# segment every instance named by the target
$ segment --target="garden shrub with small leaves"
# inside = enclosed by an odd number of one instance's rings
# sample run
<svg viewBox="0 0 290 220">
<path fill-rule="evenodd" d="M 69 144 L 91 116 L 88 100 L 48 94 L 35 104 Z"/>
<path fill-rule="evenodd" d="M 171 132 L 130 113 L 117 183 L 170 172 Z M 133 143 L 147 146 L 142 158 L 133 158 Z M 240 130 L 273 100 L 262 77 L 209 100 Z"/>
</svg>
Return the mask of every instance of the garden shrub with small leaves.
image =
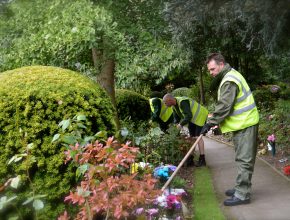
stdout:
<svg viewBox="0 0 290 220">
<path fill-rule="evenodd" d="M 117 89 L 116 92 L 116 99 L 118 115 L 121 120 L 124 120 L 128 118 L 135 122 L 144 121 L 146 121 L 150 119 L 151 112 L 149 103 L 149 99 L 142 95 L 133 91 L 122 89 Z"/>
<path fill-rule="evenodd" d="M 253 91 L 253 96 L 254 94 L 255 101 L 259 109 L 263 109 L 264 108 L 269 109 L 273 109 L 276 101 L 280 98 L 281 94 L 281 89 L 279 86 L 273 85 L 264 85 Z"/>
<path fill-rule="evenodd" d="M 8 165 L 8 161 L 15 155 L 21 153 L 26 146 L 23 142 L 23 136 L 26 143 L 33 143 L 34 147 L 30 152 L 36 160 L 29 163 L 29 176 L 34 184 L 35 190 L 39 193 L 47 195 L 44 202 L 45 206 L 41 211 L 43 215 L 41 219 L 55 219 L 63 210 L 64 206 L 62 202 L 64 196 L 75 182 L 75 172 L 74 168 L 63 164 L 64 153 L 65 147 L 55 143 L 51 143 L 53 135 L 58 132 L 58 123 L 64 119 L 71 118 L 77 114 L 83 114 L 87 116 L 88 123 L 87 128 L 92 135 L 99 131 L 106 131 L 111 135 L 115 130 L 115 125 L 113 121 L 112 105 L 106 93 L 94 82 L 81 74 L 68 70 L 54 67 L 42 66 L 30 66 L 4 72 L 0 74 L 0 182 L 0 186 L 4 184 L 6 180 L 20 174 L 24 181 L 17 191 L 19 201 L 17 205 L 21 206 L 23 199 L 28 197 L 30 189 L 28 185 L 26 172 L 27 168 L 23 161 Z M 28 206 L 27 209 L 20 211 L 26 216 L 30 209 Z"/>
</svg>

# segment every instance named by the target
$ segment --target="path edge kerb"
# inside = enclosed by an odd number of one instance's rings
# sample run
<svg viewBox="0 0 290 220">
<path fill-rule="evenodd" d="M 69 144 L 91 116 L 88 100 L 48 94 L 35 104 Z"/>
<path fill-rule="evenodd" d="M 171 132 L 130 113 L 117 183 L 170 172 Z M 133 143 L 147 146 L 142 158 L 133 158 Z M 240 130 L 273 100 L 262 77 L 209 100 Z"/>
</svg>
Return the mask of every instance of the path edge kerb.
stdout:
<svg viewBox="0 0 290 220">
<path fill-rule="evenodd" d="M 270 167 L 277 173 L 285 179 L 290 182 L 290 178 L 289 178 L 282 173 L 269 163 L 262 158 L 258 156 L 255 157 L 257 158 L 264 163 Z M 215 138 L 214 137 L 206 136 L 208 138 L 224 144 L 231 147 L 234 147 L 234 145 L 230 143 L 225 142 Z"/>
</svg>

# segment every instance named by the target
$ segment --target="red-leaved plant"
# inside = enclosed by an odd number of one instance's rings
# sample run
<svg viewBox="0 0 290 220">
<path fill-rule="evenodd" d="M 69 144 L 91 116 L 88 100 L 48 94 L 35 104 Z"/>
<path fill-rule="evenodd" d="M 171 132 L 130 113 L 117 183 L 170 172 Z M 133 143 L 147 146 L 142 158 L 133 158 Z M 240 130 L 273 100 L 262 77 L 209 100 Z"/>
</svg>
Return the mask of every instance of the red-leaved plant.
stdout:
<svg viewBox="0 0 290 220">
<path fill-rule="evenodd" d="M 138 152 L 138 148 L 130 147 L 128 142 L 125 144 L 119 144 L 111 136 L 104 144 L 98 141 L 93 144 L 88 144 L 82 147 L 77 144 L 65 152 L 66 156 L 66 162 L 73 161 L 78 167 L 77 172 L 77 176 L 81 176 L 82 180 L 76 190 L 70 192 L 69 196 L 65 197 L 65 201 L 70 202 L 79 206 L 80 210 L 75 219 L 92 219 L 97 215 L 101 215 L 108 219 L 109 217 L 117 219 L 129 217 L 139 207 L 148 204 L 152 204 L 155 198 L 160 194 L 160 190 L 155 190 L 155 183 L 158 181 L 150 174 L 145 174 L 144 176 L 136 178 L 136 174 L 130 174 L 129 170 L 130 164 L 134 163 Z M 63 220 L 70 219 L 66 211 L 58 220 Z"/>
</svg>

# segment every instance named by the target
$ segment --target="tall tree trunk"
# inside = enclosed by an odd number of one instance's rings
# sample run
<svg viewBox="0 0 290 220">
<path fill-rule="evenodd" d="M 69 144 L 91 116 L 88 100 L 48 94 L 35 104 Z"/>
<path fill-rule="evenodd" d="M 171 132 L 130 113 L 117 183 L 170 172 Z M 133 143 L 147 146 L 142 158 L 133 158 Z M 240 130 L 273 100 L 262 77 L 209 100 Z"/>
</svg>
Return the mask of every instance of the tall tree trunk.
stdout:
<svg viewBox="0 0 290 220">
<path fill-rule="evenodd" d="M 120 124 L 119 119 L 117 113 L 117 109 L 115 93 L 115 74 L 114 76 L 115 70 L 115 61 L 112 59 L 104 59 L 103 53 L 95 48 L 93 48 L 92 51 L 93 62 L 96 69 L 98 73 L 96 79 L 97 81 L 105 90 L 109 96 L 113 105 L 114 109 L 114 116 L 116 125 L 118 130 L 120 129 Z"/>
<path fill-rule="evenodd" d="M 202 68 L 198 68 L 199 75 L 200 89 L 200 100 L 201 104 L 205 105 L 205 98 L 204 89 L 203 74 Z"/>
</svg>

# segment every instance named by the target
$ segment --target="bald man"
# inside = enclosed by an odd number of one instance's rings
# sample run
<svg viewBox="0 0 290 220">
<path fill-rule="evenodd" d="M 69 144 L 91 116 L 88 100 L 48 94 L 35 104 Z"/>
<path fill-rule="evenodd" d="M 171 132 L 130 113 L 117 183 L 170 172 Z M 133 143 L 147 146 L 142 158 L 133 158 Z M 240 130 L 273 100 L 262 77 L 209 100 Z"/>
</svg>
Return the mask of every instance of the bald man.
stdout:
<svg viewBox="0 0 290 220">
<path fill-rule="evenodd" d="M 163 97 L 163 101 L 165 105 L 169 107 L 173 107 L 174 123 L 176 123 L 178 128 L 182 128 L 183 126 L 187 125 L 191 137 L 197 138 L 200 134 L 203 126 L 207 120 L 208 110 L 204 107 L 191 98 L 185 97 L 175 97 L 169 93 Z M 200 167 L 201 166 L 206 166 L 205 156 L 204 149 L 204 142 L 202 138 L 201 138 L 198 144 L 200 154 L 198 162 L 196 166 Z M 193 156 L 191 155 L 187 161 L 188 165 L 193 165 Z"/>
</svg>

